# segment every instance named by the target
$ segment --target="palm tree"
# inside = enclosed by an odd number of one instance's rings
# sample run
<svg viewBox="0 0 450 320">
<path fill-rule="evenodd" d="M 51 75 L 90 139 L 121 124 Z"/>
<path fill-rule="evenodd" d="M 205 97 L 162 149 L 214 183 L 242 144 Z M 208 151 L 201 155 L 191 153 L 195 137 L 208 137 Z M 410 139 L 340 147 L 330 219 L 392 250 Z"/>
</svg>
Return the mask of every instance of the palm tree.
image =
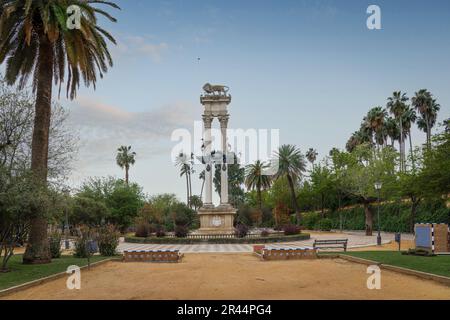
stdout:
<svg viewBox="0 0 450 320">
<path fill-rule="evenodd" d="M 365 143 L 370 144 L 372 144 L 372 131 L 366 127 L 364 123 L 363 123 L 359 131 L 354 132 L 348 141 L 346 145 L 346 150 L 349 152 L 353 152 L 354 149 L 358 146 Z"/>
<path fill-rule="evenodd" d="M 427 145 L 429 149 L 431 146 L 431 131 L 436 123 L 437 118 L 437 114 L 440 109 L 440 106 L 433 97 L 433 96 L 427 89 L 422 89 L 415 93 L 415 95 L 412 99 L 412 104 L 416 110 L 417 110 L 421 117 L 418 121 L 419 128 L 426 132 L 427 138 Z"/>
<path fill-rule="evenodd" d="M 381 107 L 375 107 L 370 110 L 365 118 L 362 126 L 363 130 L 367 130 L 373 144 L 377 142 L 374 143 L 373 134 L 379 133 L 382 131 L 385 121 L 387 117 L 387 112 Z"/>
<path fill-rule="evenodd" d="M 290 189 L 291 195 L 292 204 L 296 214 L 297 222 L 299 224 L 301 220 L 301 215 L 299 207 L 297 201 L 295 189 L 295 183 L 297 183 L 306 169 L 306 162 L 304 156 L 299 149 L 292 145 L 282 145 L 276 154 L 279 169 L 275 177 L 277 179 L 284 177 L 287 177 Z"/>
<path fill-rule="evenodd" d="M 405 95 L 407 94 L 400 91 L 395 91 L 392 96 L 388 98 L 387 108 L 390 112 L 390 113 L 394 115 L 395 119 L 397 119 L 399 123 L 400 135 L 400 154 L 401 170 L 405 170 L 405 148 L 404 139 L 403 120 L 404 114 L 408 107 L 407 103 L 410 99 Z"/>
<path fill-rule="evenodd" d="M 201 199 L 203 198 L 204 184 L 205 186 L 206 176 L 206 172 L 204 169 L 199 175 L 199 179 L 202 180 L 202 185 L 201 189 L 200 198 Z"/>
<path fill-rule="evenodd" d="M 259 160 L 254 164 L 246 166 L 245 175 L 246 175 L 245 182 L 246 188 L 250 190 L 256 190 L 257 192 L 258 203 L 260 211 L 262 211 L 262 190 L 270 189 L 272 180 L 270 176 L 264 174 L 264 170 L 266 170 L 271 166 L 264 163 Z"/>
<path fill-rule="evenodd" d="M 182 153 L 181 152 L 176 160 L 176 165 L 180 167 L 180 177 L 184 177 L 186 178 L 187 198 L 187 204 L 190 208 L 191 206 L 191 202 L 192 190 L 191 177 L 192 169 L 189 161 L 186 154 Z"/>
<path fill-rule="evenodd" d="M 88 86 L 92 84 L 95 89 L 98 74 L 101 78 L 112 64 L 112 59 L 107 46 L 106 39 L 115 44 L 114 38 L 97 24 L 97 16 L 101 15 L 114 22 L 116 21 L 110 14 L 91 5 L 102 4 L 115 8 L 119 8 L 115 3 L 107 1 L 55 0 L 6 0 L 1 2 L 0 9 L 0 63 L 6 62 L 6 68 L 5 77 L 8 84 L 12 85 L 18 81 L 20 88 L 24 88 L 31 77 L 36 98 L 34 128 L 32 142 L 32 154 L 31 169 L 39 184 L 46 187 L 48 171 L 47 165 L 53 82 L 61 86 L 66 79 L 67 95 L 74 99 L 81 80 Z M 26 264 L 50 263 L 51 259 L 47 236 L 47 221 L 44 216 L 43 212 L 35 212 L 31 218 L 31 226 L 28 245 L 22 260 Z M 68 18 L 66 11 L 70 5 L 77 5 L 81 12 L 81 29 L 69 30 L 66 25 Z M 68 76 L 65 80 L 66 68 Z"/>
<path fill-rule="evenodd" d="M 121 146 L 118 150 L 118 155 L 117 153 L 116 160 L 117 164 L 120 168 L 125 169 L 125 181 L 128 186 L 129 184 L 129 172 L 130 166 L 135 164 L 135 158 L 136 154 L 135 152 L 131 152 L 131 146 Z"/>
<path fill-rule="evenodd" d="M 412 163 L 413 168 L 415 168 L 415 164 L 413 148 L 411 131 L 412 125 L 412 124 L 416 123 L 417 119 L 417 115 L 414 109 L 413 109 L 409 106 L 408 105 L 403 115 L 402 124 L 403 122 L 404 134 L 404 138 L 409 138 L 410 151 L 410 155 Z"/>
<path fill-rule="evenodd" d="M 389 116 L 386 120 L 386 128 L 387 134 L 391 140 L 391 145 L 393 149 L 396 141 L 400 139 L 400 133 L 399 126 L 396 120 L 390 117 Z"/>
<path fill-rule="evenodd" d="M 306 156 L 306 157 L 312 165 L 314 169 L 314 164 L 317 159 L 318 153 L 315 149 L 311 148 L 307 151 Z"/>
</svg>

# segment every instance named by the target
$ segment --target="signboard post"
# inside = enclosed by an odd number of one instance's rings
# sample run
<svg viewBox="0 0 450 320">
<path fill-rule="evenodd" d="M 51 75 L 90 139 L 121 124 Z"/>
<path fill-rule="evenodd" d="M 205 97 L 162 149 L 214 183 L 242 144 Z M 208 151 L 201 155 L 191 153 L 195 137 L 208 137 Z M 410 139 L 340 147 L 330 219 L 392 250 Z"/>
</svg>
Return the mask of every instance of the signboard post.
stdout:
<svg viewBox="0 0 450 320">
<path fill-rule="evenodd" d="M 395 242 L 397 242 L 398 243 L 399 251 L 401 251 L 401 233 L 396 233 L 395 236 Z"/>
</svg>

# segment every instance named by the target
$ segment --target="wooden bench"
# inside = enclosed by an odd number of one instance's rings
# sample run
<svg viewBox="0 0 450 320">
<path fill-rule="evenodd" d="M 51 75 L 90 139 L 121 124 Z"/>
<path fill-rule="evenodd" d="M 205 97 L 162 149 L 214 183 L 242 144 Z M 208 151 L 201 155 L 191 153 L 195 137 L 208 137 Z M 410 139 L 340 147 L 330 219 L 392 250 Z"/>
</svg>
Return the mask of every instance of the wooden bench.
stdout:
<svg viewBox="0 0 450 320">
<path fill-rule="evenodd" d="M 124 251 L 124 262 L 149 262 L 170 263 L 176 263 L 180 262 L 184 255 L 180 253 L 179 250 L 147 250 L 143 251 Z"/>
<path fill-rule="evenodd" d="M 335 240 L 315 240 L 314 245 L 313 244 L 314 249 L 318 249 L 322 248 L 327 249 L 336 249 L 343 248 L 345 252 L 347 251 L 348 241 L 348 239 L 339 239 Z"/>
<path fill-rule="evenodd" d="M 264 260 L 289 260 L 312 259 L 317 259 L 317 253 L 316 249 L 308 247 L 297 247 L 285 248 L 263 247 L 261 257 Z"/>
</svg>

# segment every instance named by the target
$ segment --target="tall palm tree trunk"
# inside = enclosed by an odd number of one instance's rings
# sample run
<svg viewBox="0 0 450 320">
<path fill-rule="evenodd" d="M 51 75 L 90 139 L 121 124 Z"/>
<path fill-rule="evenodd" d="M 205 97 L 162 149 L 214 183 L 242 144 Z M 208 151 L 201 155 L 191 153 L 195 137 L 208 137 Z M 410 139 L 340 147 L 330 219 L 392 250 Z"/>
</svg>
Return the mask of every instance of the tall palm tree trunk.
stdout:
<svg viewBox="0 0 450 320">
<path fill-rule="evenodd" d="M 431 148 L 431 127 L 428 114 L 426 112 L 425 114 L 425 118 L 427 134 L 427 147 L 430 148 Z"/>
<path fill-rule="evenodd" d="M 257 189 L 258 204 L 260 212 L 262 212 L 262 197 L 261 186 L 259 185 L 258 184 Z"/>
<path fill-rule="evenodd" d="M 190 196 L 189 181 L 188 175 L 186 172 L 186 180 L 187 196 L 187 204 L 190 208 Z"/>
<path fill-rule="evenodd" d="M 129 183 L 129 166 L 126 166 L 125 169 L 125 178 L 126 184 L 128 187 Z"/>
<path fill-rule="evenodd" d="M 287 177 L 290 189 L 292 201 L 293 209 L 295 210 L 296 216 L 297 224 L 300 224 L 301 218 L 302 218 L 301 215 L 296 198 L 294 183 L 292 178 L 288 173 Z"/>
<path fill-rule="evenodd" d="M 191 200 L 192 194 L 192 186 L 191 173 L 190 170 L 188 176 L 189 174 L 189 207 L 192 208 Z"/>
<path fill-rule="evenodd" d="M 410 154 L 412 163 L 412 167 L 414 171 L 415 169 L 415 164 L 414 153 L 412 141 L 411 130 L 409 130 L 409 138 L 410 150 Z"/>
<path fill-rule="evenodd" d="M 37 78 L 37 86 L 33 135 L 32 144 L 32 153 L 31 168 L 37 184 L 41 187 L 46 188 L 48 171 L 48 159 L 49 139 L 53 77 L 53 48 L 46 35 L 40 38 L 39 59 L 39 64 Z M 27 246 L 23 258 L 23 264 L 43 264 L 51 262 L 51 257 L 47 233 L 48 222 L 45 216 L 45 212 L 35 212 L 31 218 L 31 227 Z"/>
<path fill-rule="evenodd" d="M 403 129 L 403 125 L 402 120 L 400 115 L 399 123 L 400 121 L 400 163 L 401 171 L 404 171 L 404 144 Z"/>
</svg>

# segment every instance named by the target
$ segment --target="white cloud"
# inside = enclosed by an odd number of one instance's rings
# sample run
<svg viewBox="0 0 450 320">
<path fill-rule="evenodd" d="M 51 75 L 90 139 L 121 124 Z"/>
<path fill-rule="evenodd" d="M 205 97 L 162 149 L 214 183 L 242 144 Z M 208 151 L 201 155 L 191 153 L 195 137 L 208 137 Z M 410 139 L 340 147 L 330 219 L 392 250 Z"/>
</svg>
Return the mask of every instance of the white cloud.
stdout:
<svg viewBox="0 0 450 320">
<path fill-rule="evenodd" d="M 143 55 L 148 57 L 155 63 L 160 63 L 165 55 L 169 50 L 169 45 L 165 42 L 160 42 L 156 41 L 154 37 L 150 35 L 146 36 L 132 36 L 128 35 L 126 36 L 119 36 L 117 40 L 117 45 L 114 52 L 115 56 L 132 55 Z"/>
<path fill-rule="evenodd" d="M 80 166 L 84 166 L 95 161 L 101 162 L 109 162 L 114 158 L 116 149 L 121 145 L 132 145 L 134 149 L 140 153 L 141 158 L 150 158 L 156 154 L 166 153 L 170 157 L 171 144 L 170 140 L 173 130 L 180 128 L 192 127 L 194 119 L 194 106 L 187 103 L 177 102 L 144 112 L 130 112 L 114 106 L 86 97 L 80 97 L 71 109 L 70 120 L 73 126 L 77 128 L 81 134 Z"/>
</svg>

